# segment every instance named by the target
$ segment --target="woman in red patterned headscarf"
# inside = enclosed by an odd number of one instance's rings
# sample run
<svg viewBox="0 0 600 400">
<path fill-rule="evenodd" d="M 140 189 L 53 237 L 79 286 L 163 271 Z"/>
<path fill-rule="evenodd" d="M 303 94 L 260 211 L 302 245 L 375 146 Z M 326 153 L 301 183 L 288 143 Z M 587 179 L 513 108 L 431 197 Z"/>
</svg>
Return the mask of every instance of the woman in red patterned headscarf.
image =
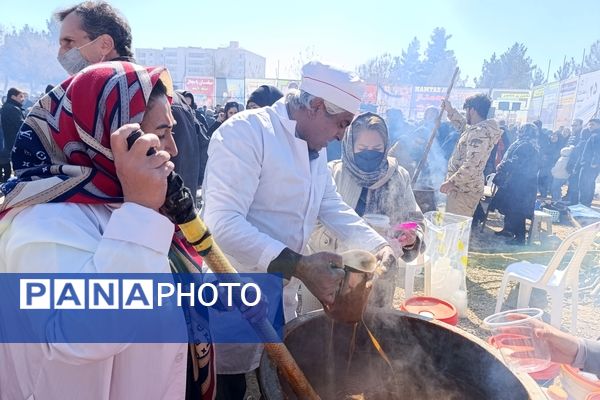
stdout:
<svg viewBox="0 0 600 400">
<path fill-rule="evenodd" d="M 126 62 L 111 62 L 92 65 L 55 88 L 35 105 L 22 126 L 12 153 L 12 160 L 17 176 L 0 187 L 4 196 L 0 201 L 0 272 L 91 273 L 168 273 L 176 266 L 193 260 L 175 234 L 173 224 L 157 211 L 165 200 L 166 178 L 174 168 L 169 159 L 178 153 L 171 132 L 174 122 L 170 111 L 171 79 L 165 68 L 146 68 Z M 0 344 L 0 361 L 3 371 L 0 375 L 0 398 L 163 399 L 184 399 L 186 392 L 198 399 L 214 398 L 215 379 L 212 347 L 206 344 L 109 344 L 44 343 L 40 344 Z M 126 138 L 139 127 L 147 132 L 128 149 Z M 149 148 L 157 149 L 155 154 L 147 156 Z M 186 383 L 187 359 L 190 372 Z M 189 349 L 193 357 L 185 357 Z"/>
</svg>

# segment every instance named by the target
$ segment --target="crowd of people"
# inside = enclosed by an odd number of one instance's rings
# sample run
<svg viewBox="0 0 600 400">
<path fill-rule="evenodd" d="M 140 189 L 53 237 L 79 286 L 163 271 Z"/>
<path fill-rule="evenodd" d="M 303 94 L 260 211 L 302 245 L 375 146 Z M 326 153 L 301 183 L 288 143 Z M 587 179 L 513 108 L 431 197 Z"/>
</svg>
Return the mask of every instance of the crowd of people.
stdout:
<svg viewBox="0 0 600 400">
<path fill-rule="evenodd" d="M 160 212 L 167 190 L 167 176 L 175 170 L 193 192 L 202 188 L 202 215 L 215 240 L 238 271 L 280 273 L 286 280 L 281 308 L 287 322 L 296 317 L 298 288 L 304 286 L 324 305 L 331 305 L 344 276 L 341 249 L 363 249 L 375 254 L 382 268 L 371 307 L 390 307 L 399 261 L 409 262 L 425 250 L 423 214 L 414 196 L 411 181 L 441 110 L 445 114 L 419 184 L 432 186 L 447 196 L 446 212 L 476 217 L 486 175 L 493 173 L 499 189 L 495 205 L 506 217 L 502 233 L 518 244 L 524 242 L 525 220 L 531 215 L 537 197 L 551 195 L 554 200 L 591 205 L 600 164 L 600 120 L 592 119 L 584 130 L 579 119 L 569 128 L 550 133 L 538 122 L 513 129 L 488 117 L 492 101 L 483 93 L 467 98 L 461 113 L 447 101 L 426 110 L 422 123 L 407 123 L 400 110 L 389 109 L 385 116 L 360 110 L 364 85 L 354 73 L 314 61 L 303 66 L 300 87 L 285 95 L 272 86 L 260 86 L 243 105 L 233 101 L 213 110 L 198 106 L 192 93 L 175 91 L 166 68 L 136 65 L 131 48 L 132 30 L 118 11 L 105 2 L 85 2 L 55 14 L 61 25 L 58 60 L 71 77 L 48 88 L 47 93 L 29 106 L 24 91 L 11 87 L 1 110 L 3 147 L 0 156 L 3 201 L 0 205 L 0 272 L 172 272 L 177 258 L 198 259 L 181 242 L 173 224 Z M 242 399 L 246 390 L 246 374 L 257 368 L 263 349 L 259 344 L 193 344 L 124 344 L 75 346 L 53 343 L 0 345 L 0 399 L 34 398 L 141 399 Z M 596 345 L 546 330 L 549 342 L 570 348 L 565 360 L 595 370 Z M 392 240 L 374 229 L 362 217 L 368 214 L 384 214 L 396 228 Z M 127 137 L 139 129 L 145 133 L 128 148 Z M 240 327 L 232 325 L 225 328 L 234 333 Z"/>
<path fill-rule="evenodd" d="M 425 164 L 416 185 L 438 189 L 446 195 L 446 211 L 474 218 L 474 226 L 480 224 L 485 217 L 480 201 L 484 185 L 492 182 L 499 188 L 491 206 L 505 216 L 505 227 L 496 234 L 509 238 L 508 244 L 522 245 L 526 242 L 526 220 L 531 220 L 537 203 L 544 202 L 550 203 L 559 208 L 579 204 L 590 207 L 596 193 L 596 179 L 600 170 L 600 118 L 591 118 L 585 125 L 581 119 L 574 119 L 571 127 L 561 127 L 554 131 L 544 128 L 539 120 L 522 125 L 516 124 L 507 125 L 506 121 L 488 118 L 491 106 L 489 98 L 483 94 L 471 97 L 465 102 L 462 113 L 455 110 L 449 102 L 442 102 L 441 108 L 443 115 Z M 401 110 L 387 109 L 385 120 L 389 131 L 389 154 L 412 177 L 421 159 L 428 140 L 433 131 L 440 109 L 429 106 L 420 122 L 406 121 Z M 328 157 L 330 161 L 342 158 L 341 146 L 335 141 L 328 146 Z"/>
<path fill-rule="evenodd" d="M 525 244 L 525 220 L 532 219 L 537 201 L 545 202 L 556 209 L 560 209 L 570 205 L 581 204 L 590 208 L 595 195 L 596 181 L 599 172 L 597 159 L 600 151 L 598 140 L 600 133 L 600 120 L 592 117 L 584 129 L 582 120 L 574 120 L 572 130 L 563 128 L 553 132 L 543 128 L 540 121 L 536 121 L 532 124 L 526 124 L 518 128 L 517 135 L 496 167 L 488 172 L 494 174 L 493 181 L 499 188 L 490 206 L 505 215 L 504 228 L 496 234 L 510 238 L 508 243 L 520 245 Z"/>
</svg>

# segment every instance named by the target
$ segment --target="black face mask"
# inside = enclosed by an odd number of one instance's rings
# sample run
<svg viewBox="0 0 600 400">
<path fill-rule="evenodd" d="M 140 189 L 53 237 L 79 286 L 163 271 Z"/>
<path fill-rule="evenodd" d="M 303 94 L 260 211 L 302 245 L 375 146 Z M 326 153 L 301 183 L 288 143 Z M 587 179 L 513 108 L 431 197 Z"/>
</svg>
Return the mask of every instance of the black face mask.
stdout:
<svg viewBox="0 0 600 400">
<path fill-rule="evenodd" d="M 376 170 L 380 165 L 384 155 L 384 153 L 380 151 L 372 150 L 363 150 L 354 154 L 354 159 L 357 167 L 361 170 L 365 172 L 372 172 Z"/>
</svg>

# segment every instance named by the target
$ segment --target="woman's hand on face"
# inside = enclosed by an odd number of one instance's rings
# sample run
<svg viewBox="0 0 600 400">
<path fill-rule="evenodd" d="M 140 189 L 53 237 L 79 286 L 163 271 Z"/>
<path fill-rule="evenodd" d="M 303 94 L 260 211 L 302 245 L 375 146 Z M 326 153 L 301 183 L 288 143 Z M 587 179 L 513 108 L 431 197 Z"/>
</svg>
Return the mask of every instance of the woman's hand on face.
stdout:
<svg viewBox="0 0 600 400">
<path fill-rule="evenodd" d="M 159 138 L 154 134 L 149 133 L 141 136 L 133 143 L 132 147 L 128 150 L 127 137 L 140 128 L 139 124 L 126 124 L 111 134 L 111 148 L 113 153 L 116 172 L 121 185 L 125 202 L 132 202 L 156 210 L 160 208 L 165 200 L 167 188 L 167 176 L 174 170 L 174 165 L 170 160 L 170 154 L 163 150 L 155 151 L 154 154 L 148 155 L 148 150 L 160 148 L 161 144 Z"/>
</svg>

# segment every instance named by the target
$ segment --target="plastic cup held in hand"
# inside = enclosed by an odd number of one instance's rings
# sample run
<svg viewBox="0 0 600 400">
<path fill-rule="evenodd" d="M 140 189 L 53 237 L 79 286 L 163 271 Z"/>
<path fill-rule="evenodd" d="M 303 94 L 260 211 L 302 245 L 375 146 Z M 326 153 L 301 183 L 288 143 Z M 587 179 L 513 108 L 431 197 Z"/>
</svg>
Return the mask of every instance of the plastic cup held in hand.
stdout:
<svg viewBox="0 0 600 400">
<path fill-rule="evenodd" d="M 504 360 L 508 366 L 517 371 L 528 373 L 536 372 L 546 369 L 550 364 L 550 352 L 546 342 L 536 336 L 534 320 L 542 321 L 543 310 L 534 308 L 512 310 L 494 314 L 484 319 L 483 324 L 493 332 L 489 342 L 499 350 Z"/>
</svg>

